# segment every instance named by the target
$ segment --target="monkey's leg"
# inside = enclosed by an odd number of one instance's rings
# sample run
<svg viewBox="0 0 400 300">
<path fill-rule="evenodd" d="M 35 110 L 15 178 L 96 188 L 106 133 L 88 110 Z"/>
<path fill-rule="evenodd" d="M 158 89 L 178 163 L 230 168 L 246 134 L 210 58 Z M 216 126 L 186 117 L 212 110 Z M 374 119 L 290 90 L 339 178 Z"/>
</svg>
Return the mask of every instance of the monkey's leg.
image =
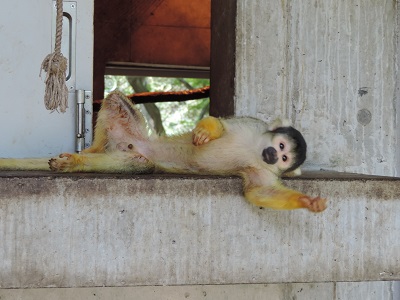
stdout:
<svg viewBox="0 0 400 300">
<path fill-rule="evenodd" d="M 151 173 L 154 168 L 154 164 L 150 161 L 138 153 L 126 152 L 110 152 L 112 153 L 74 154 L 63 153 L 57 158 L 53 158 L 49 161 L 50 169 L 54 171 L 63 172 L 87 172 L 120 173 Z"/>
<path fill-rule="evenodd" d="M 94 131 L 94 136 L 92 145 L 90 147 L 83 150 L 82 153 L 104 153 L 108 144 L 108 136 L 106 128 L 109 126 L 108 123 L 108 118 L 106 108 L 105 101 L 107 101 L 107 97 L 103 102 L 102 106 L 98 113 L 97 117 L 96 124 Z"/>
<path fill-rule="evenodd" d="M 212 140 L 219 138 L 223 133 L 224 132 L 224 128 L 220 120 L 214 117 L 209 116 L 205 118 L 198 122 L 196 126 L 193 131 L 193 142 L 196 146 L 201 145 L 207 143 Z"/>
<path fill-rule="evenodd" d="M 138 109 L 122 92 L 115 91 L 111 93 L 103 100 L 101 108 L 98 114 L 94 135 L 93 145 L 87 149 L 83 150 L 82 153 L 102 153 L 111 150 L 115 150 L 115 146 L 120 143 L 136 139 L 147 139 L 148 133 L 145 120 L 144 118 Z"/>
<path fill-rule="evenodd" d="M 100 109 L 98 116 L 96 126 L 94 132 L 94 137 L 92 145 L 88 148 L 83 150 L 82 153 L 101 153 L 105 152 L 106 147 L 108 143 L 108 139 L 106 130 L 105 129 L 105 123 L 101 120 L 105 117 L 102 117 L 103 112 Z"/>
</svg>

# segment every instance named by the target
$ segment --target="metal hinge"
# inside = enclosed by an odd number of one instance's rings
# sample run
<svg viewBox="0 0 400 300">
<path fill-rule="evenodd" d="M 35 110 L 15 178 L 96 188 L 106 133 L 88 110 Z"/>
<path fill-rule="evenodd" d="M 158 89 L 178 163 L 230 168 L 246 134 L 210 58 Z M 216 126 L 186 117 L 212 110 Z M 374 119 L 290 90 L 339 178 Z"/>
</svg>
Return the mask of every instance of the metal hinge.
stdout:
<svg viewBox="0 0 400 300">
<path fill-rule="evenodd" d="M 76 143 L 76 152 L 80 153 L 84 149 L 89 147 L 92 143 L 93 134 L 92 125 L 93 107 L 92 92 L 83 90 L 76 90 Z"/>
</svg>

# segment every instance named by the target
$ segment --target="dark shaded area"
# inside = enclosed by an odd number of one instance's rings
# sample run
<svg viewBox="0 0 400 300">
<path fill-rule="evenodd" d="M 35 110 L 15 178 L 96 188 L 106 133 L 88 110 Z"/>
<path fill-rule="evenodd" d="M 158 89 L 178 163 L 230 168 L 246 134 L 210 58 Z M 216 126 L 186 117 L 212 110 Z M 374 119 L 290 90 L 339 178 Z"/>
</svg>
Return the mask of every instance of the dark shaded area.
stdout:
<svg viewBox="0 0 400 300">
<path fill-rule="evenodd" d="M 210 43 L 211 33 L 210 29 L 211 9 L 211 0 L 198 0 L 194 1 L 178 0 L 118 0 L 114 1 L 102 0 L 96 0 L 94 6 L 94 70 L 93 95 L 94 99 L 102 99 L 104 91 L 104 78 L 106 65 L 110 62 L 158 64 L 184 66 L 210 67 Z"/>
<path fill-rule="evenodd" d="M 62 177 L 74 179 L 78 180 L 84 178 L 103 178 L 126 179 L 137 179 L 144 180 L 157 178 L 163 180 L 180 178 L 208 179 L 222 178 L 222 176 L 198 175 L 174 174 L 128 174 L 106 173 L 56 173 L 58 172 L 48 171 L 0 171 L 0 178 L 36 178 L 47 177 L 49 180 Z M 365 181 L 372 180 L 395 181 L 400 181 L 400 177 L 393 177 L 369 175 L 350 173 L 346 173 L 330 171 L 307 171 L 298 177 L 284 177 L 283 180 L 320 180 L 329 181 L 334 180 L 359 181 L 357 180 Z M 238 177 L 232 176 L 228 178 L 240 178 Z"/>
</svg>

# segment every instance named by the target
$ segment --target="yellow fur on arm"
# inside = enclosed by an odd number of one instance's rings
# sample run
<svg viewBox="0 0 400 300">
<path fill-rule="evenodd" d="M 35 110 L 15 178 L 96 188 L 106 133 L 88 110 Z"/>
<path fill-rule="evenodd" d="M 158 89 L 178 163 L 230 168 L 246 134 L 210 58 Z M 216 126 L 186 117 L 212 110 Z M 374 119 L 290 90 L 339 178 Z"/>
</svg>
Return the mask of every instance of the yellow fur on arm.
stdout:
<svg viewBox="0 0 400 300">
<path fill-rule="evenodd" d="M 299 192 L 291 190 L 279 185 L 271 187 L 272 186 L 264 186 L 251 188 L 245 191 L 245 198 L 250 202 L 257 206 L 266 207 L 276 209 L 290 210 L 291 209 L 306 208 L 303 202 L 300 201 L 301 198 L 305 196 Z"/>
<path fill-rule="evenodd" d="M 256 206 L 265 207 L 276 209 L 289 210 L 294 209 L 305 208 L 313 212 L 320 212 L 326 209 L 326 199 L 318 197 L 313 198 L 302 193 L 288 188 L 282 184 L 277 176 L 264 169 L 249 168 L 241 173 L 241 175 L 244 180 L 244 195 L 247 200 Z"/>
</svg>

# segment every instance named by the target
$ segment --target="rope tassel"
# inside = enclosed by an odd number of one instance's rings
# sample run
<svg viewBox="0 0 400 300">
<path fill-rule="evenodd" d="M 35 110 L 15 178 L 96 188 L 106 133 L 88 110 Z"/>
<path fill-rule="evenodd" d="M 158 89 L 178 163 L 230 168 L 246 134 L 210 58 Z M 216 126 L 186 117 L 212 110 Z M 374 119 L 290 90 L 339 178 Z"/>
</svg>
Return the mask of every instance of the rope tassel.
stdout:
<svg viewBox="0 0 400 300">
<path fill-rule="evenodd" d="M 52 111 L 60 109 L 59 110 L 64 113 L 68 107 L 68 90 L 66 86 L 66 81 L 67 59 L 62 55 L 61 50 L 62 23 L 63 19 L 63 4 L 62 0 L 57 0 L 56 35 L 54 52 L 46 56 L 41 65 L 40 77 L 43 69 L 46 73 L 45 86 L 46 84 L 44 99 L 46 109 Z"/>
</svg>

